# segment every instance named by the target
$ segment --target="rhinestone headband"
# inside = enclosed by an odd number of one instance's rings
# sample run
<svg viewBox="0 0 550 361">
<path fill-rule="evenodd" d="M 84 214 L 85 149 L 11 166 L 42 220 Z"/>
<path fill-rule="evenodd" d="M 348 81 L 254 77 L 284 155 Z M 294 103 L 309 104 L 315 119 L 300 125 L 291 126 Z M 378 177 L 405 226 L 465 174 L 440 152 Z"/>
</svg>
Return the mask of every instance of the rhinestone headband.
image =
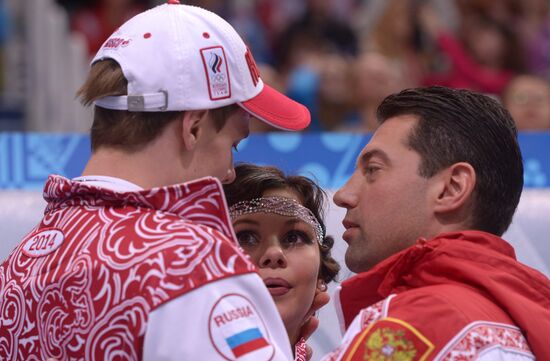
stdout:
<svg viewBox="0 0 550 361">
<path fill-rule="evenodd" d="M 255 213 L 271 213 L 288 217 L 295 217 L 308 224 L 315 230 L 317 240 L 320 245 L 323 245 L 324 234 L 323 229 L 317 219 L 309 209 L 303 206 L 297 201 L 291 198 L 274 196 L 270 197 L 266 197 L 256 198 L 236 203 L 229 208 L 230 217 L 233 219 L 243 215 Z"/>
</svg>

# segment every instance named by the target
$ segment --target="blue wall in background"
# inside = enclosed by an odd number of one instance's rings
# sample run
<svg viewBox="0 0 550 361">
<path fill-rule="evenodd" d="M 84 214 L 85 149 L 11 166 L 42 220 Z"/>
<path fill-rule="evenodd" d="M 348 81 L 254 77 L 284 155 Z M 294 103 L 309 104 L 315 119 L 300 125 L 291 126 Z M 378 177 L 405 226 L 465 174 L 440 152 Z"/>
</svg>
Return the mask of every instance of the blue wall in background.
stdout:
<svg viewBox="0 0 550 361">
<path fill-rule="evenodd" d="M 351 174 L 355 166 L 356 156 L 371 136 L 362 134 L 334 133 L 273 133 L 253 135 L 241 143 L 235 155 L 235 160 L 263 164 L 275 165 L 285 170 L 313 177 L 325 188 L 334 189 L 340 187 Z M 0 189 L 41 189 L 47 176 L 52 173 L 63 175 L 70 178 L 80 174 L 90 154 L 90 141 L 88 135 L 76 134 L 36 133 L 0 133 Z M 519 138 L 525 164 L 525 187 L 550 187 L 550 132 L 543 133 L 522 133 Z"/>
</svg>

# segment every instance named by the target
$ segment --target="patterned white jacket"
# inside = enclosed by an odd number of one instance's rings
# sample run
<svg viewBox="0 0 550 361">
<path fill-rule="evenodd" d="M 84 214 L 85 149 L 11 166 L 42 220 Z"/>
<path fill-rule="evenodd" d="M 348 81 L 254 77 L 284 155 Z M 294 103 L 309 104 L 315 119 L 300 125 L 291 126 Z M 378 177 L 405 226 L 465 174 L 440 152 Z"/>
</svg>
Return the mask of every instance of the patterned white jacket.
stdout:
<svg viewBox="0 0 550 361">
<path fill-rule="evenodd" d="M 50 176 L 45 186 L 44 196 L 48 204 L 40 224 L 28 234 L 0 267 L 0 360 L 44 360 L 50 357 L 65 360 L 291 360 L 292 354 L 285 329 L 270 295 L 245 254 L 237 246 L 219 180 L 208 178 L 169 187 L 123 192 L 94 186 L 92 182 L 72 181 L 59 176 Z"/>
</svg>

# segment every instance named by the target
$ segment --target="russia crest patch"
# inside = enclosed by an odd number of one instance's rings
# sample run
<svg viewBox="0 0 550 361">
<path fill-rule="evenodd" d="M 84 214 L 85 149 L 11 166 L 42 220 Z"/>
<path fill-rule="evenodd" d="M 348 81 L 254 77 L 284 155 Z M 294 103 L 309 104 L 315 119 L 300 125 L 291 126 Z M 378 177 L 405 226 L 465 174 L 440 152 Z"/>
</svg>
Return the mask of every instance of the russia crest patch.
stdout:
<svg viewBox="0 0 550 361">
<path fill-rule="evenodd" d="M 425 361 L 433 351 L 435 347 L 430 341 L 411 325 L 401 320 L 388 317 L 372 324 L 356 336 L 341 359 L 346 361 L 371 360 L 380 360 L 389 361 L 393 360 L 406 361 Z"/>
<path fill-rule="evenodd" d="M 219 46 L 213 46 L 215 47 L 204 48 L 200 50 L 208 86 L 209 96 L 211 100 L 216 100 L 225 99 L 231 97 L 231 86 L 229 70 L 227 61 L 223 47 Z"/>
<path fill-rule="evenodd" d="M 210 339 L 216 350 L 225 360 L 270 360 L 274 354 L 274 348 L 270 341 L 268 332 L 264 321 L 260 316 L 252 302 L 242 295 L 236 294 L 229 294 L 220 298 L 214 305 L 209 316 L 209 333 Z"/>
</svg>

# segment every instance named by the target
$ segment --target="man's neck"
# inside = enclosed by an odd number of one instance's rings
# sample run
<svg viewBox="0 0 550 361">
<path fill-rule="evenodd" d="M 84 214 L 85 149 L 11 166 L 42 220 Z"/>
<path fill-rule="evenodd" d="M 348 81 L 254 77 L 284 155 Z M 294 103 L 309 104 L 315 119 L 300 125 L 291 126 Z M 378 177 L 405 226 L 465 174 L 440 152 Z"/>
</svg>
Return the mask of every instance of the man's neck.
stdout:
<svg viewBox="0 0 550 361">
<path fill-rule="evenodd" d="M 147 189 L 175 184 L 187 181 L 186 176 L 174 147 L 165 146 L 163 142 L 153 142 L 140 150 L 131 152 L 111 147 L 101 147 L 93 152 L 82 174 L 84 176 L 107 176 L 119 178 L 135 184 L 142 188 Z"/>
<path fill-rule="evenodd" d="M 144 189 L 173 185 L 190 180 L 186 178 L 188 172 L 182 158 L 181 143 L 179 138 L 178 121 L 167 126 L 157 137 L 146 144 L 141 146 L 136 150 L 126 150 L 119 147 L 101 146 L 94 150 L 82 174 L 84 176 L 107 176 L 119 178 L 135 184 Z"/>
</svg>

